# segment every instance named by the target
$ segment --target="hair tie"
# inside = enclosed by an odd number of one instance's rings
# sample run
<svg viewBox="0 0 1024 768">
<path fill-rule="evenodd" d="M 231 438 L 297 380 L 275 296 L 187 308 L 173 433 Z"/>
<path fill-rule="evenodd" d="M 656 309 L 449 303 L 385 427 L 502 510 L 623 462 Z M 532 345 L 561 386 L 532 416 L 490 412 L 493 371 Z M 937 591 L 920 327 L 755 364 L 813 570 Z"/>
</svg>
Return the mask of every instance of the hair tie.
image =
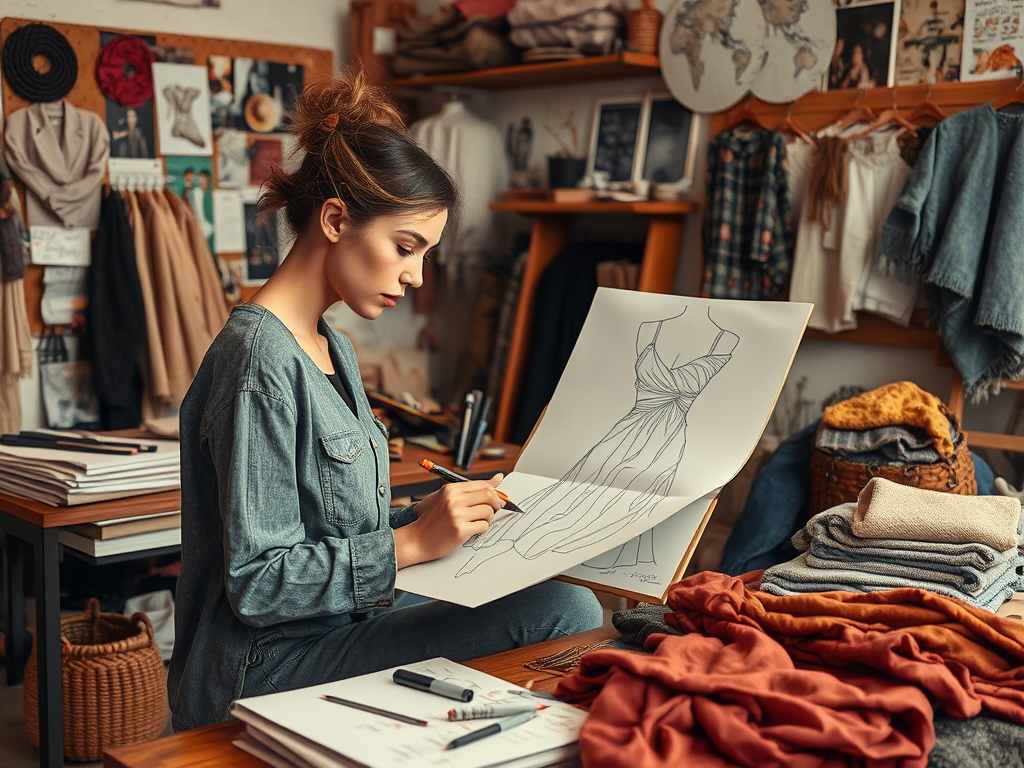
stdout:
<svg viewBox="0 0 1024 768">
<path fill-rule="evenodd" d="M 153 84 L 151 66 L 155 60 L 155 56 L 140 38 L 128 35 L 122 35 L 112 39 L 103 47 L 97 63 L 97 77 L 103 94 L 123 107 L 130 108 L 138 107 L 153 97 Z"/>
<path fill-rule="evenodd" d="M 31 23 L 16 30 L 9 35 L 3 47 L 2 60 L 4 75 L 12 90 L 19 96 L 31 102 L 51 102 L 61 100 L 74 87 L 78 73 L 78 64 L 75 52 L 68 40 L 53 27 L 39 23 Z M 46 73 L 38 72 L 32 64 L 35 56 L 42 56 L 49 60 L 51 67 Z"/>
<path fill-rule="evenodd" d="M 323 119 L 322 123 L 325 129 L 329 132 L 333 131 L 336 127 L 339 121 L 339 115 L 336 113 L 332 113 Z"/>
</svg>

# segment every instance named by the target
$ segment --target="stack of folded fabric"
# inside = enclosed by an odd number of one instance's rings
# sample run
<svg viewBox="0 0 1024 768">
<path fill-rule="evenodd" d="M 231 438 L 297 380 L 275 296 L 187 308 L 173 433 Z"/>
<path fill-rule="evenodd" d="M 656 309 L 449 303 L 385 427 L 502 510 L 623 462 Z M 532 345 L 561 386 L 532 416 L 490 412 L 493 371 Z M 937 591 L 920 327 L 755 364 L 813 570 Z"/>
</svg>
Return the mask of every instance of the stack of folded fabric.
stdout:
<svg viewBox="0 0 1024 768">
<path fill-rule="evenodd" d="M 431 14 L 424 16 L 412 16 L 406 19 L 406 25 L 398 30 L 398 51 L 391 64 L 392 72 L 396 77 L 404 77 L 503 67 L 519 63 L 519 53 L 506 37 L 508 25 L 504 16 L 506 0 L 494 0 L 487 2 L 443 4 Z"/>
<path fill-rule="evenodd" d="M 978 494 L 974 466 L 967 444 L 955 418 L 938 398 L 909 381 L 890 384 L 840 402 L 826 409 L 815 437 L 810 463 L 809 515 L 813 515 L 842 503 L 854 501 L 868 479 L 878 475 L 904 484 L 964 495 Z"/>
<path fill-rule="evenodd" d="M 967 497 L 905 486 L 877 477 L 866 485 L 857 502 L 839 505 L 814 516 L 791 540 L 801 553 L 796 559 L 768 568 L 762 576 L 761 590 L 777 595 L 833 591 L 870 592 L 901 588 L 921 588 L 994 612 L 1023 585 L 1024 556 L 1021 550 L 1021 500 L 1003 496 Z"/>
<path fill-rule="evenodd" d="M 588 55 L 606 55 L 612 52 L 623 36 L 625 7 L 623 0 L 518 0 L 508 14 L 508 21 L 511 26 L 510 39 L 517 46 L 528 49 L 541 49 L 525 58 L 530 61 L 551 60 L 570 57 L 573 53 Z"/>
</svg>

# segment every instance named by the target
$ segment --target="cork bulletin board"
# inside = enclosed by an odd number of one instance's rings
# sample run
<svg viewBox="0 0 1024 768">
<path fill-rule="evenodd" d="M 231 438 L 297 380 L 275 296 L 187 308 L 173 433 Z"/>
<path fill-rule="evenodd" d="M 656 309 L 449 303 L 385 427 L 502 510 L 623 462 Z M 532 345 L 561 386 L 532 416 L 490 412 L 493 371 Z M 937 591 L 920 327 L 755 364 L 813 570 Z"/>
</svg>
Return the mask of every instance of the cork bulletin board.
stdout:
<svg viewBox="0 0 1024 768">
<path fill-rule="evenodd" d="M 96 65 L 101 49 L 101 32 L 152 36 L 157 46 L 191 50 L 194 64 L 206 66 L 210 56 L 247 57 L 278 63 L 302 65 L 304 82 L 309 82 L 329 76 L 333 68 L 333 54 L 329 50 L 255 42 L 116 28 L 111 26 L 87 26 L 43 21 L 67 38 L 77 55 L 78 75 L 75 84 L 65 98 L 68 102 L 81 109 L 92 111 L 106 121 L 106 101 L 96 77 Z M 43 267 L 28 265 L 24 286 L 29 320 L 34 335 L 39 335 L 44 327 L 39 307 L 42 293 Z M 2 85 L 3 117 L 30 104 L 12 91 L 4 78 Z M 0 20 L 0 48 L 15 30 L 36 20 L 7 17 Z M 242 287 L 242 299 L 247 299 L 257 288 Z M 214 141 L 212 161 L 216 169 L 218 142 Z M 242 254 L 219 254 L 227 260 L 241 258 Z"/>
</svg>

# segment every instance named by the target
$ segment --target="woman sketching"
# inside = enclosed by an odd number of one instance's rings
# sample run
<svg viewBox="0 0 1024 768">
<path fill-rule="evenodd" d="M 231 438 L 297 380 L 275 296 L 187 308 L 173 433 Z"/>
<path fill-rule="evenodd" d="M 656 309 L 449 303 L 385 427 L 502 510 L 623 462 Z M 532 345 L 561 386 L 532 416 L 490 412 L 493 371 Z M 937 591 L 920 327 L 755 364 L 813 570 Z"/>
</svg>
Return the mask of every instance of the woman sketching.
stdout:
<svg viewBox="0 0 1024 768">
<path fill-rule="evenodd" d="M 169 673 L 170 705 L 176 730 L 226 720 L 232 699 L 312 685 L 436 656 L 467 659 L 600 626 L 602 614 L 591 592 L 559 582 L 545 582 L 473 610 L 437 601 L 396 608 L 394 587 L 397 569 L 444 556 L 475 534 L 483 534 L 502 503 L 493 488 L 501 478 L 447 485 L 410 508 L 390 508 L 387 434 L 369 408 L 351 343 L 324 322 L 322 312 L 340 300 L 363 318 L 374 320 L 422 282 L 422 261 L 438 243 L 458 196 L 451 178 L 410 138 L 386 93 L 357 74 L 311 85 L 298 101 L 292 127 L 301 151 L 294 170 L 275 169 L 259 202 L 263 214 L 283 213 L 297 237 L 287 257 L 250 302 L 236 307 L 209 351 L 181 406 L 182 572 L 177 586 L 176 640 Z"/>
<path fill-rule="evenodd" d="M 636 399 L 631 409 L 563 478 L 519 503 L 525 514 L 504 516 L 484 534 L 465 545 L 477 551 L 458 575 L 471 572 L 484 561 L 514 548 L 518 554 L 530 560 L 548 552 L 565 553 L 603 541 L 624 527 L 650 514 L 671 489 L 686 447 L 686 416 L 691 406 L 717 372 L 728 363 L 740 337 L 716 325 L 708 313 L 694 308 L 672 318 L 641 323 L 637 332 L 635 372 Z M 608 564 L 618 562 L 620 553 L 613 553 Z M 650 549 L 649 541 L 639 543 L 640 549 Z"/>
</svg>

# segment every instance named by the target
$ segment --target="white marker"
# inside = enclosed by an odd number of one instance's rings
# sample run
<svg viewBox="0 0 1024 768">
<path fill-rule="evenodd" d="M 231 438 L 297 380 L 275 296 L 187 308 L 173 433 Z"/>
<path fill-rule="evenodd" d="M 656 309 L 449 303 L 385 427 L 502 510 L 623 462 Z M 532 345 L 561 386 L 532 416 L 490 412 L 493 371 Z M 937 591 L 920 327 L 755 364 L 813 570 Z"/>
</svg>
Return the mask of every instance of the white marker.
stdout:
<svg viewBox="0 0 1024 768">
<path fill-rule="evenodd" d="M 483 704 L 476 704 L 449 710 L 448 717 L 449 721 L 491 718 L 505 717 L 541 709 L 544 705 L 537 705 L 527 702 L 509 701 L 507 702 L 495 702 Z"/>
</svg>

